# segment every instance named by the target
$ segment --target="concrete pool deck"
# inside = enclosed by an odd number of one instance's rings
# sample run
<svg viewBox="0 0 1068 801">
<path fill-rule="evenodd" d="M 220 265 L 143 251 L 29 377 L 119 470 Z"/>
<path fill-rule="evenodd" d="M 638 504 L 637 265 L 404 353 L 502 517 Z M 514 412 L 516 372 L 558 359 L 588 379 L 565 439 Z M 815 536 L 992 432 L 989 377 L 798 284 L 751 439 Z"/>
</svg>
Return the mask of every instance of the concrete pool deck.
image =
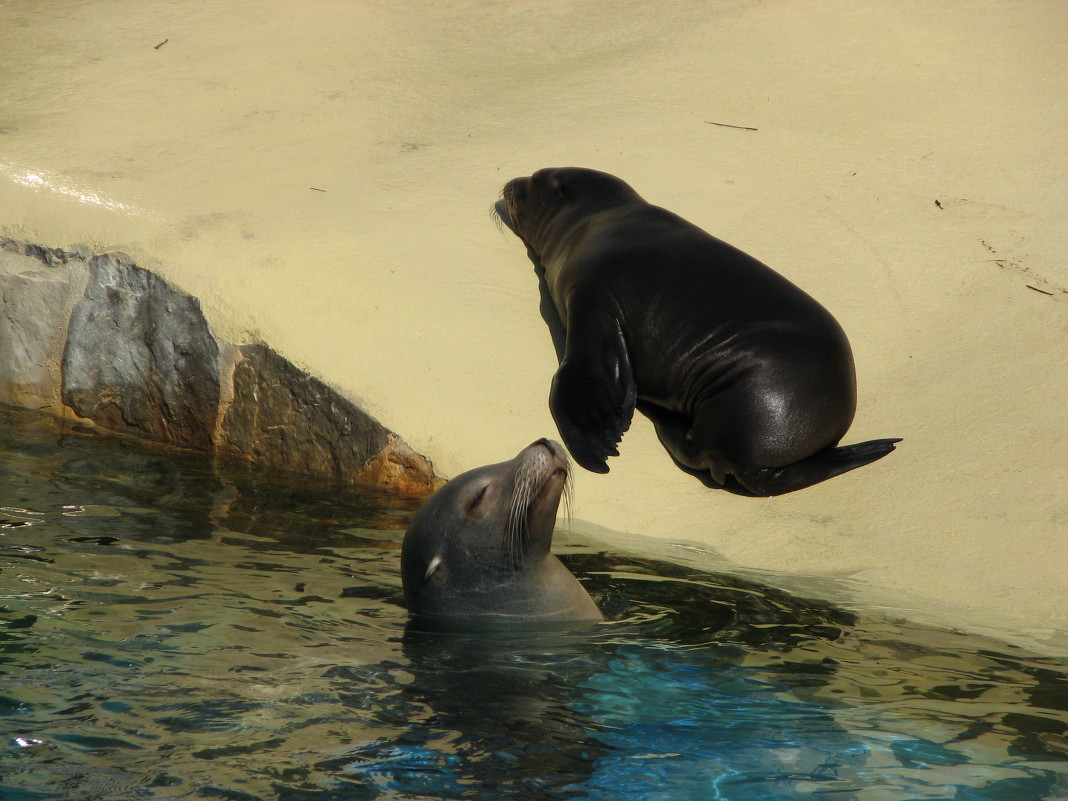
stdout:
<svg viewBox="0 0 1068 801">
<path fill-rule="evenodd" d="M 858 369 L 860 404 L 846 442 L 901 435 L 899 451 L 870 466 L 781 499 L 748 499 L 708 490 L 673 466 L 646 420 L 637 415 L 607 476 L 578 475 L 573 512 L 577 531 L 641 535 L 706 549 L 741 567 L 841 580 L 858 601 L 904 608 L 912 617 L 1061 638 L 1068 636 L 1068 150 L 1068 6 L 1059 2 L 675 2 L 315 3 L 38 2 L 12 0 L 0 6 L 0 236 L 51 246 L 121 251 L 198 299 L 215 333 L 236 344 L 262 342 L 355 401 L 449 475 L 509 457 L 539 436 L 557 436 L 545 402 L 556 359 L 538 308 L 537 280 L 520 241 L 493 225 L 488 212 L 504 181 L 544 166 L 583 165 L 615 172 L 643 194 L 771 265 L 828 306 L 850 336 Z"/>
</svg>

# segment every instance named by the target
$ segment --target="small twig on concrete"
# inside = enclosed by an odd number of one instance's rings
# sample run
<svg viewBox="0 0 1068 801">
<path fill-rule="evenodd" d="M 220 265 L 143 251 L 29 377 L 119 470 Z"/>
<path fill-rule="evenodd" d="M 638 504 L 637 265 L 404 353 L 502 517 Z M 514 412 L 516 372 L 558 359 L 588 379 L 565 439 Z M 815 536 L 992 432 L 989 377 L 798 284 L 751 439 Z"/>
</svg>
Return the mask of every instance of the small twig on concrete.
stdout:
<svg viewBox="0 0 1068 801">
<path fill-rule="evenodd" d="M 327 190 L 315 187 L 309 187 L 311 190 L 319 192 L 326 192 Z"/>
<path fill-rule="evenodd" d="M 1035 291 L 1048 296 L 1053 296 L 1054 293 L 1046 291 L 1034 286 L 1030 285 L 1024 285 L 1028 288 Z"/>
<path fill-rule="evenodd" d="M 751 131 L 757 131 L 758 129 L 754 127 L 741 126 L 723 123 L 718 122 L 706 121 L 706 124 L 710 124 L 722 127 L 726 127 L 736 129 Z"/>
<path fill-rule="evenodd" d="M 163 41 L 156 45 L 155 45 L 153 49 L 158 50 L 165 44 L 170 40 L 166 37 Z"/>
</svg>

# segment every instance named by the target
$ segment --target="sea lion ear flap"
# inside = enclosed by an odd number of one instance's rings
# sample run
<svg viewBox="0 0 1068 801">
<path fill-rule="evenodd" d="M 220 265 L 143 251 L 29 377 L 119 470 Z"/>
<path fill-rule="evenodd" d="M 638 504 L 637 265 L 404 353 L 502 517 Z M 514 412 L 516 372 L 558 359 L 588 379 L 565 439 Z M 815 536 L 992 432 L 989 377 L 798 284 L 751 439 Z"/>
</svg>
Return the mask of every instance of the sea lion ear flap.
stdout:
<svg viewBox="0 0 1068 801">
<path fill-rule="evenodd" d="M 636 386 L 631 374 L 629 362 L 624 355 L 608 364 L 591 365 L 565 357 L 554 377 L 550 394 L 550 409 L 562 437 L 573 457 L 584 468 L 596 473 L 608 473 L 607 458 L 618 455 L 617 445 L 630 425 L 636 401 Z"/>
</svg>

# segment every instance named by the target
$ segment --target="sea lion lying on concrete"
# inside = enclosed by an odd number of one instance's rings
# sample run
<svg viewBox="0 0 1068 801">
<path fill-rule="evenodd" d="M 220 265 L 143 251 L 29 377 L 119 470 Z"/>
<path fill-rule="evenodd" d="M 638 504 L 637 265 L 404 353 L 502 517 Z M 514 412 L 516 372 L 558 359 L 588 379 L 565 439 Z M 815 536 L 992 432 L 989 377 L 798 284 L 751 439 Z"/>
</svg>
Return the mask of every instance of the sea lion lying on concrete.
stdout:
<svg viewBox="0 0 1068 801">
<path fill-rule="evenodd" d="M 496 208 L 506 223 L 528 246 L 544 270 L 544 279 L 567 336 L 550 392 L 550 408 L 565 443 L 578 464 L 594 472 L 608 472 L 607 457 L 619 455 L 616 446 L 629 426 L 635 407 L 652 420 L 660 440 L 678 465 L 709 485 L 745 495 L 768 496 L 799 490 L 888 455 L 898 438 L 835 447 L 852 422 L 856 406 L 856 378 L 851 348 L 839 324 L 819 303 L 764 264 L 665 209 L 647 203 L 626 183 L 612 175 L 588 169 L 555 167 L 509 181 Z"/>
</svg>

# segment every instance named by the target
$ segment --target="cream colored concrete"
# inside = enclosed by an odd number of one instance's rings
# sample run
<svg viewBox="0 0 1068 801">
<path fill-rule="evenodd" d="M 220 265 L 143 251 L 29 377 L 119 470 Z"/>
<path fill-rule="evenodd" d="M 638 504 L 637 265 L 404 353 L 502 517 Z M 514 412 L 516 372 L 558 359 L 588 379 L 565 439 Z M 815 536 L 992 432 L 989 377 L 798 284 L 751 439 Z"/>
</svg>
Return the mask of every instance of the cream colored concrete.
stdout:
<svg viewBox="0 0 1068 801">
<path fill-rule="evenodd" d="M 529 440 L 555 431 L 545 403 L 555 358 L 538 309 L 536 278 L 518 239 L 494 226 L 487 211 L 505 180 L 543 166 L 574 164 L 614 171 L 644 194 L 768 262 L 825 303 L 852 337 L 862 400 L 848 441 L 895 435 L 906 439 L 886 460 L 800 493 L 759 501 L 707 490 L 674 468 L 644 419 L 637 419 L 607 477 L 578 476 L 575 525 L 699 543 L 742 566 L 848 580 L 856 596 L 975 624 L 1006 620 L 1044 632 L 1068 629 L 1068 268 L 1065 264 L 1068 106 L 1068 4 L 1049 2 L 621 2 L 115 2 L 46 3 L 16 0 L 0 4 L 0 233 L 38 243 L 120 249 L 200 298 L 217 333 L 236 342 L 260 339 L 355 398 L 449 474 L 510 456 Z M 710 125 L 710 121 L 758 128 L 754 132 Z"/>
</svg>

